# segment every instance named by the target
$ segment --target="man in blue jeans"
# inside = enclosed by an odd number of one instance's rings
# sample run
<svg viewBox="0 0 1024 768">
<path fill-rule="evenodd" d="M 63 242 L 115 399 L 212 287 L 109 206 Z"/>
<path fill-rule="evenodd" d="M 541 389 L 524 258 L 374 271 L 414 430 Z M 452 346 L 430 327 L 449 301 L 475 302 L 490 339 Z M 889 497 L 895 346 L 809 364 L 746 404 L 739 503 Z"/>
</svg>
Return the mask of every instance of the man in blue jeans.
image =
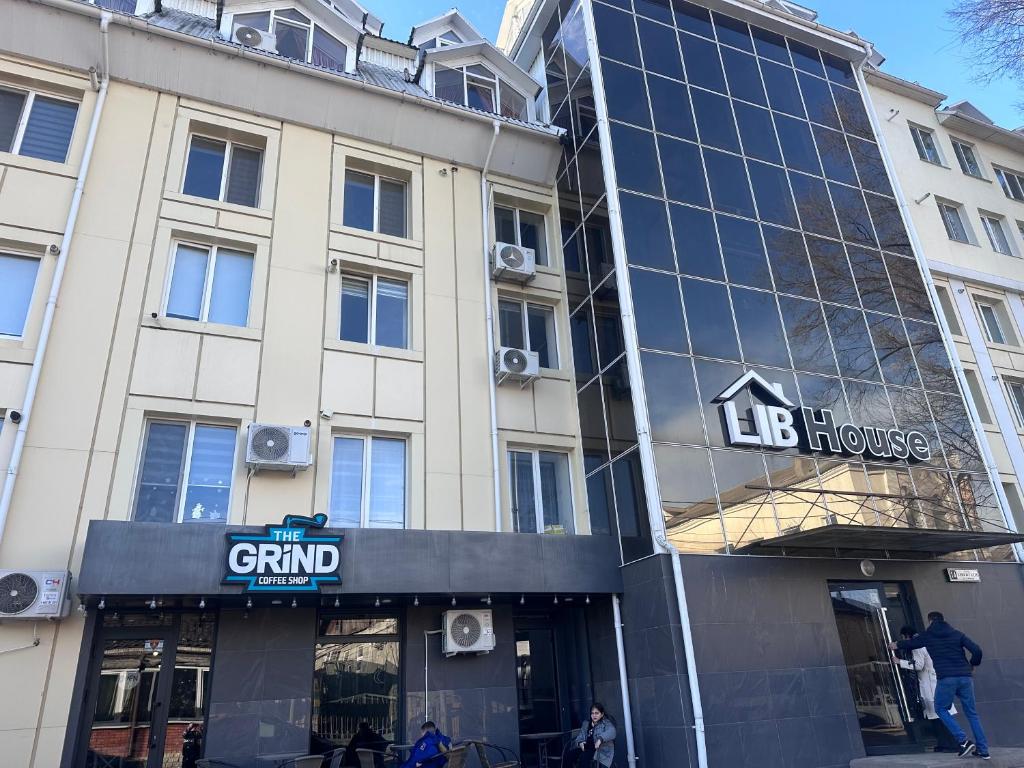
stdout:
<svg viewBox="0 0 1024 768">
<path fill-rule="evenodd" d="M 959 757 L 967 757 L 973 753 L 981 759 L 990 759 L 987 741 L 977 714 L 972 675 L 973 667 L 980 665 L 982 658 L 982 649 L 966 635 L 945 622 L 943 614 L 937 611 L 928 613 L 929 629 L 911 639 L 890 643 L 890 649 L 914 650 L 922 647 L 926 648 L 932 660 L 938 680 L 935 695 L 935 709 L 941 720 L 960 745 Z M 975 741 L 970 741 L 949 711 L 955 695 L 960 699 L 964 713 L 971 727 Z M 965 655 L 965 650 L 971 654 L 969 662 Z"/>
</svg>

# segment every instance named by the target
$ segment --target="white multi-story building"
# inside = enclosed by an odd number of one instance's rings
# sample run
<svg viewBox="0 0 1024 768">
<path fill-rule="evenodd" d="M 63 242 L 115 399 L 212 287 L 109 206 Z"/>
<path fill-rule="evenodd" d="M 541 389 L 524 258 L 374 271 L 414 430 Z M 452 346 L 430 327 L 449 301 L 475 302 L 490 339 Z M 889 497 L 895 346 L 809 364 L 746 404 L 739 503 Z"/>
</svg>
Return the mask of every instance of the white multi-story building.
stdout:
<svg viewBox="0 0 1024 768">
<path fill-rule="evenodd" d="M 875 70 L 867 70 L 867 82 L 906 205 L 937 288 L 941 308 L 955 343 L 975 407 L 982 423 L 1008 505 L 1020 526 L 1024 525 L 1021 479 L 1024 475 L 1024 211 L 1024 131 L 1001 128 L 967 100 L 945 106 L 947 95 Z"/>
</svg>

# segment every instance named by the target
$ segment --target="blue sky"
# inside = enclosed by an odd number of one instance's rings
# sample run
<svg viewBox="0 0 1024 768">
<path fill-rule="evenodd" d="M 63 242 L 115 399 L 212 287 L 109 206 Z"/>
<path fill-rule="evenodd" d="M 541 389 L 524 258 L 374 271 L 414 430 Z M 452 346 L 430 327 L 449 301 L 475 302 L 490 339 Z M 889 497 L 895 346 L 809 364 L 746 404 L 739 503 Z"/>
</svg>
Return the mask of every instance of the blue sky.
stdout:
<svg viewBox="0 0 1024 768">
<path fill-rule="evenodd" d="M 974 81 L 969 59 L 961 49 L 944 12 L 953 0 L 800 0 L 804 4 L 817 9 L 821 23 L 842 30 L 853 30 L 870 41 L 888 58 L 882 70 L 947 94 L 951 103 L 967 98 L 1002 127 L 1012 128 L 1024 124 L 1024 114 L 1013 105 L 1024 98 L 1017 84 L 1005 80 L 982 87 Z M 466 16 L 485 35 L 492 39 L 496 36 L 505 3 L 501 0 L 367 0 L 364 4 L 385 20 L 384 35 L 405 40 L 413 24 L 440 14 L 458 4 Z"/>
</svg>

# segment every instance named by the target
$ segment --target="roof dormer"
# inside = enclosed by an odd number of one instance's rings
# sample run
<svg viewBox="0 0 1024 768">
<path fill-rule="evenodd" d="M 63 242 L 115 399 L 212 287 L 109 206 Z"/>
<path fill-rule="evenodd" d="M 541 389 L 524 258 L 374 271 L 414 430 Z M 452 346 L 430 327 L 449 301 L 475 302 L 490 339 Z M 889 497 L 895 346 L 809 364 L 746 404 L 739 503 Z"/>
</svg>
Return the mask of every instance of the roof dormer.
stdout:
<svg viewBox="0 0 1024 768">
<path fill-rule="evenodd" d="M 409 45 L 425 50 L 483 40 L 484 37 L 457 9 L 453 8 L 443 14 L 413 27 L 410 34 Z"/>
<path fill-rule="evenodd" d="M 222 19 L 221 34 L 230 41 L 325 69 L 341 72 L 354 72 L 356 65 L 356 49 L 363 30 L 363 15 L 354 20 L 350 14 L 357 14 L 360 8 L 355 2 L 338 2 L 333 5 L 315 0 L 243 0 L 234 3 L 229 0 Z"/>
<path fill-rule="evenodd" d="M 472 108 L 524 121 L 535 121 L 535 99 L 541 87 L 528 73 L 510 60 L 488 41 L 481 39 L 477 41 L 454 43 L 424 51 L 421 73 L 421 85 L 436 97 Z"/>
</svg>

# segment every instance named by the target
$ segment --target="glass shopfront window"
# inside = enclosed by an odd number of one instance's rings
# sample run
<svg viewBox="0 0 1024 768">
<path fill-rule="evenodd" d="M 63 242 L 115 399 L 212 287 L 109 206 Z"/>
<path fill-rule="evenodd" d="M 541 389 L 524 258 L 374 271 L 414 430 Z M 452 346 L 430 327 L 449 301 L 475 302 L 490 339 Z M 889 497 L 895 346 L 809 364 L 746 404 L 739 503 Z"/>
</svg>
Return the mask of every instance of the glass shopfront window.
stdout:
<svg viewBox="0 0 1024 768">
<path fill-rule="evenodd" d="M 325 614 L 319 617 L 318 641 L 315 648 L 313 687 L 312 728 L 314 744 L 326 750 L 347 746 L 365 722 L 373 735 L 363 734 L 364 742 L 378 741 L 383 749 L 384 742 L 393 742 L 399 727 L 400 665 L 400 639 L 398 617 L 393 615 Z"/>
</svg>

